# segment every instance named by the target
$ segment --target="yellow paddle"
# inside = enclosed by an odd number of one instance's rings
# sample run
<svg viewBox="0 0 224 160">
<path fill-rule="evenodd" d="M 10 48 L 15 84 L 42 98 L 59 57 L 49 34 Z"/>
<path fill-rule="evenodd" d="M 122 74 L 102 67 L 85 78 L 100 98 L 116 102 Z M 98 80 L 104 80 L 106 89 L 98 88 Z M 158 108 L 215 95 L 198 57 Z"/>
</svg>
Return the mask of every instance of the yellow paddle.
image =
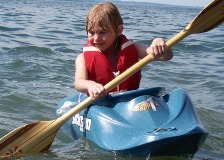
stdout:
<svg viewBox="0 0 224 160">
<path fill-rule="evenodd" d="M 82 110 L 89 105 L 94 101 L 89 97 L 61 117 L 55 120 L 47 121 L 43 121 L 27 124 L 16 129 L 12 131 L 0 139 L 0 157 L 12 156 L 16 154 L 19 154 L 31 152 L 36 152 L 47 151 L 50 147 L 60 127 L 74 115 Z M 177 43 L 190 34 L 204 32 L 208 31 L 214 28 L 223 23 L 224 19 L 224 0 L 214 0 L 206 7 L 202 11 L 187 27 L 167 42 L 166 45 L 167 47 L 171 47 Z M 116 86 L 139 70 L 148 63 L 152 61 L 152 57 L 149 55 L 137 63 L 124 72 L 116 78 L 104 86 L 107 92 Z"/>
</svg>

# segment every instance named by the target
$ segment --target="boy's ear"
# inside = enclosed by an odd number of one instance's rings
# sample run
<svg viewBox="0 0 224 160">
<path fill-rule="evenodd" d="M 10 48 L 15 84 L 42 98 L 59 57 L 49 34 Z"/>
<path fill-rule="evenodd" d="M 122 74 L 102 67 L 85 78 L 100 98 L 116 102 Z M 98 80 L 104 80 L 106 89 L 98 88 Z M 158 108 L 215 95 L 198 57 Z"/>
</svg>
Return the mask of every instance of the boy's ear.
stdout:
<svg viewBox="0 0 224 160">
<path fill-rule="evenodd" d="M 118 36 L 120 36 L 122 34 L 123 30 L 123 25 L 119 25 L 118 28 Z"/>
</svg>

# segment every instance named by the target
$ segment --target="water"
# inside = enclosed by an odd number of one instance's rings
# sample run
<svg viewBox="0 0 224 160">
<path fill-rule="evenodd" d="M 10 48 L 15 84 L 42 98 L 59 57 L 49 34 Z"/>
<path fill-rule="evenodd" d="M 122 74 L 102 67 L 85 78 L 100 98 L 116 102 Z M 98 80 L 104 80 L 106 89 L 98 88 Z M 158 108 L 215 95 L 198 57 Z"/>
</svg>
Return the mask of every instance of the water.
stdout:
<svg viewBox="0 0 224 160">
<path fill-rule="evenodd" d="M 56 118 L 55 109 L 61 99 L 76 92 L 73 86 L 74 66 L 74 61 L 77 55 L 81 53 L 86 40 L 85 23 L 85 18 L 88 11 L 95 2 L 64 0 L 47 0 L 31 1 L 1 0 L 0 11 L 0 93 L 0 138 L 10 131 L 18 127 L 31 122 L 49 120 Z M 196 154 L 193 159 L 197 160 L 206 159 L 224 159 L 224 121 L 223 116 L 224 110 L 223 106 L 224 102 L 224 74 L 223 70 L 224 60 L 224 45 L 223 41 L 224 33 L 224 26 L 221 26 L 207 33 L 192 35 L 186 38 L 178 44 L 173 47 L 174 57 L 170 62 L 152 62 L 142 69 L 143 76 L 141 87 L 146 87 L 163 86 L 170 90 L 180 87 L 185 88 L 191 97 L 202 122 L 209 132 L 209 136 L 203 146 Z M 115 3 L 118 7 L 124 20 L 124 33 L 129 38 L 135 41 L 146 45 L 150 44 L 152 39 L 156 37 L 162 37 L 168 40 L 181 31 L 203 8 L 194 8 L 175 6 L 155 5 L 144 3 L 129 3 L 116 1 Z M 149 159 L 146 157 L 140 158 L 118 155 L 112 153 L 108 153 L 103 151 L 93 144 L 85 139 L 81 139 L 74 142 L 60 129 L 49 152 L 25 155 L 17 158 L 22 160 L 31 159 L 111 159 L 118 160 L 125 159 L 129 160 L 142 159 Z M 180 159 L 180 157 L 160 157 L 151 159 Z"/>
</svg>

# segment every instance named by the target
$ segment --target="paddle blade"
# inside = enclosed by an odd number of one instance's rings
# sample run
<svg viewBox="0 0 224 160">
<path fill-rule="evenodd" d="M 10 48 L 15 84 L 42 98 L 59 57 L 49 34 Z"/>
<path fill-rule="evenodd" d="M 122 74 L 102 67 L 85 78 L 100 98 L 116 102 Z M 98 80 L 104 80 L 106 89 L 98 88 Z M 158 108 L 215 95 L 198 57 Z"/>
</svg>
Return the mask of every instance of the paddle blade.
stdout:
<svg viewBox="0 0 224 160">
<path fill-rule="evenodd" d="M 47 151 L 50 147 L 54 139 L 59 128 L 56 126 L 52 125 L 54 121 L 43 121 L 41 122 L 37 122 L 28 124 L 20 127 L 12 131 L 0 139 L 0 157 L 5 157 L 12 156 L 18 154 L 32 152 L 38 152 Z"/>
<path fill-rule="evenodd" d="M 185 29 L 185 31 L 187 31 L 191 33 L 189 34 L 198 33 L 206 32 L 210 30 L 211 30 L 216 27 L 220 25 L 224 22 L 224 1 L 222 0 L 214 0 L 199 13 Z"/>
<path fill-rule="evenodd" d="M 168 47 L 172 47 L 173 46 L 189 35 L 192 34 L 206 32 L 220 25 L 224 22 L 224 0 L 214 0 L 208 5 L 191 21 L 188 26 L 175 36 L 173 38 L 166 42 L 166 46 Z"/>
</svg>

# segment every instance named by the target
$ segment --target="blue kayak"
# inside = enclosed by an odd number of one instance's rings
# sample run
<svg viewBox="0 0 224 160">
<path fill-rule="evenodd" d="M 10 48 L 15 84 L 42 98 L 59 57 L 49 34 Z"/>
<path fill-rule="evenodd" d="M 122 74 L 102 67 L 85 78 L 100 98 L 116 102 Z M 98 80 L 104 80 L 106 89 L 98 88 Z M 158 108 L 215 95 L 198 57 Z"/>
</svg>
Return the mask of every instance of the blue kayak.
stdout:
<svg viewBox="0 0 224 160">
<path fill-rule="evenodd" d="M 184 89 L 179 88 L 168 92 L 162 87 L 155 87 L 153 88 L 141 89 L 114 94 L 98 100 L 94 101 L 92 105 L 75 115 L 68 121 L 62 127 L 65 132 L 75 140 L 84 136 L 89 140 L 93 142 L 104 150 L 127 155 L 138 156 L 161 156 L 195 154 L 206 139 L 208 134 L 201 122 L 189 97 L 186 93 Z M 64 114 L 82 101 L 87 98 L 86 94 L 77 93 L 72 96 L 67 97 L 60 101 L 57 107 L 56 113 L 58 117 Z"/>
</svg>

